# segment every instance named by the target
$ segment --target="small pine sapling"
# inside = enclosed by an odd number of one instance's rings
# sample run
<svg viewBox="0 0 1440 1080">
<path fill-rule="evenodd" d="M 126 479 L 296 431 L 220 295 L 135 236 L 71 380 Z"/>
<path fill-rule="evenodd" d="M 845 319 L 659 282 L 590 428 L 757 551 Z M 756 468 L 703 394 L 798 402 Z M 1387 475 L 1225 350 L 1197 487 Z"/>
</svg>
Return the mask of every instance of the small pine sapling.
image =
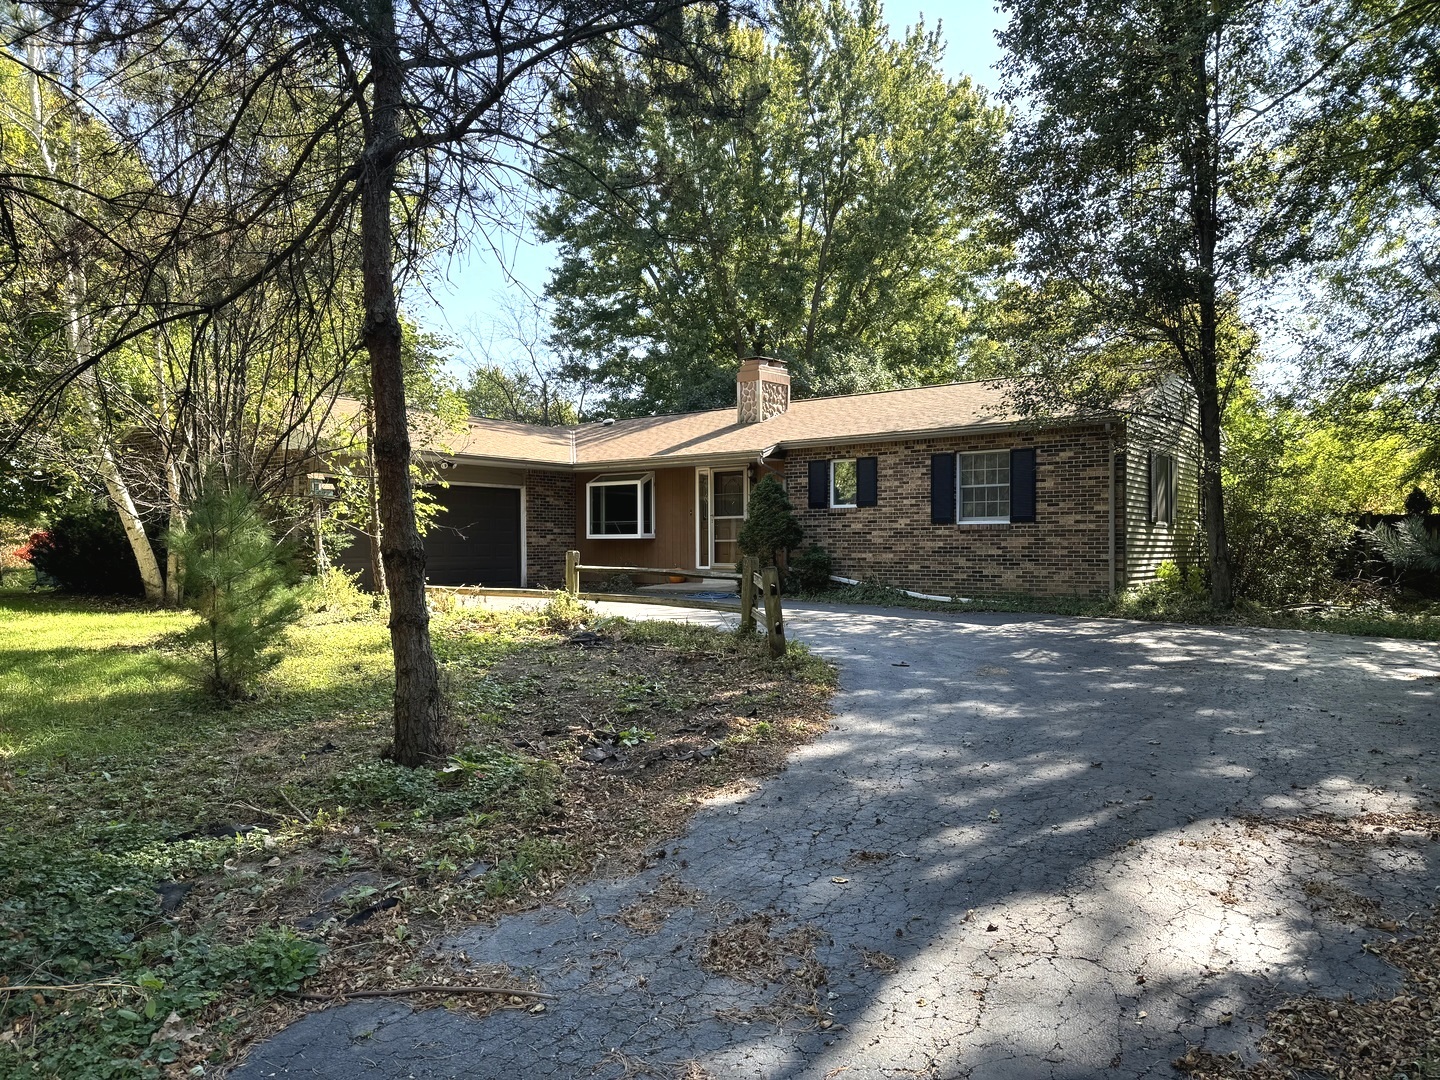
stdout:
<svg viewBox="0 0 1440 1080">
<path fill-rule="evenodd" d="M 184 590 L 187 602 L 201 617 L 188 639 L 197 664 L 197 680 L 207 692 L 224 702 L 250 697 L 255 679 L 282 659 L 277 645 L 287 626 L 297 618 L 301 609 L 286 556 L 277 543 L 255 497 L 247 491 L 229 488 L 221 477 L 208 478 L 182 528 L 171 532 L 169 542 L 179 548 L 185 569 Z"/>
<path fill-rule="evenodd" d="M 779 565 L 784 556 L 801 542 L 803 533 L 791 503 L 783 487 L 772 474 L 766 476 L 751 492 L 747 516 L 738 537 L 738 545 L 742 553 L 757 557 L 761 566 Z"/>
</svg>

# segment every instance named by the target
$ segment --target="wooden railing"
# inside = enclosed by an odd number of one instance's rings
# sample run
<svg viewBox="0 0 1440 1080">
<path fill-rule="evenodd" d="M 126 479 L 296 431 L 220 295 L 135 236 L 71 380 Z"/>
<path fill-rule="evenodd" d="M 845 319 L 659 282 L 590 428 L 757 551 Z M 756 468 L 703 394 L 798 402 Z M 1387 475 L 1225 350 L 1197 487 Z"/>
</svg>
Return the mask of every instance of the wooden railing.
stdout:
<svg viewBox="0 0 1440 1080">
<path fill-rule="evenodd" d="M 740 632 L 749 633 L 755 630 L 755 609 L 758 605 L 763 611 L 768 648 L 773 659 L 783 656 L 786 650 L 778 568 L 772 566 L 759 569 L 757 560 L 751 556 L 744 557 L 737 572 L 625 566 L 601 566 L 580 564 L 580 552 L 573 550 L 566 552 L 565 589 L 573 595 L 581 595 L 580 573 L 627 574 L 650 574 L 704 579 L 711 578 L 738 582 L 740 599 Z M 650 597 L 635 597 L 643 601 Z"/>
</svg>

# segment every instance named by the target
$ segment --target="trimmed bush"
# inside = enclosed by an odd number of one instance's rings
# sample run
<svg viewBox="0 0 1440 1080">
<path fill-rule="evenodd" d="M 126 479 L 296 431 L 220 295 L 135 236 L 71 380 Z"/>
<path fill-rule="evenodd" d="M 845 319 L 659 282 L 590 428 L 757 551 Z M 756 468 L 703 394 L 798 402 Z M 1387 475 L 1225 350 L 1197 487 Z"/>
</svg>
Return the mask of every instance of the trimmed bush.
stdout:
<svg viewBox="0 0 1440 1080">
<path fill-rule="evenodd" d="M 791 503 L 782 485 L 770 473 L 751 492 L 747 516 L 738 537 L 738 545 L 742 553 L 757 557 L 761 566 L 777 565 L 786 553 L 798 546 L 802 539 L 803 533 Z"/>
<path fill-rule="evenodd" d="M 34 534 L 21 549 L 23 558 L 34 567 L 38 583 L 51 585 L 63 592 L 93 595 L 143 596 L 143 586 L 134 555 L 115 509 L 105 500 L 78 502 L 55 517 L 48 529 Z"/>
<path fill-rule="evenodd" d="M 833 563 L 829 552 L 819 545 L 813 543 L 795 554 L 789 561 L 787 583 L 794 592 L 815 593 L 824 591 L 831 587 L 830 577 L 833 571 Z"/>
</svg>

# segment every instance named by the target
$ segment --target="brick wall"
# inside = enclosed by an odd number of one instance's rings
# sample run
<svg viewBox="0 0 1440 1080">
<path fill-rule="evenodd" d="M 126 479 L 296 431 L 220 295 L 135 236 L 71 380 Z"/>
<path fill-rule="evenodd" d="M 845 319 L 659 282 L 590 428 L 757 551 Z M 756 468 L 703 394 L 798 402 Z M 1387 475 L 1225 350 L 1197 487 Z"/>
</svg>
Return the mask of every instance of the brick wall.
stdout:
<svg viewBox="0 0 1440 1080">
<path fill-rule="evenodd" d="M 1103 595 L 1109 588 L 1108 436 L 1101 426 L 1025 433 L 1003 433 L 792 450 L 785 462 L 785 481 L 809 542 L 819 543 L 832 553 L 836 574 L 928 593 L 969 596 L 1015 593 L 1050 596 Z M 1020 448 L 1036 448 L 1036 523 L 990 525 L 932 524 L 930 520 L 930 461 L 932 453 Z M 878 506 L 853 509 L 811 509 L 807 508 L 808 464 L 813 459 L 878 457 Z"/>
<path fill-rule="evenodd" d="M 575 479 L 568 473 L 529 471 L 525 477 L 526 499 L 526 554 L 528 585 L 532 587 L 563 588 L 565 552 L 575 546 Z"/>
</svg>

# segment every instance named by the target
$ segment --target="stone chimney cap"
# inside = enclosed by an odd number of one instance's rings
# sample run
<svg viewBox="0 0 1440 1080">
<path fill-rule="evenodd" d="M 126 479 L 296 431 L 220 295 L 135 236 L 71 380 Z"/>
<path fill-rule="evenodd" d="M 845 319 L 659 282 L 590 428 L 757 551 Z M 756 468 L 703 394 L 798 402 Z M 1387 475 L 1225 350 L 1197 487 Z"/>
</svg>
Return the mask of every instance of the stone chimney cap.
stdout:
<svg viewBox="0 0 1440 1080">
<path fill-rule="evenodd" d="M 788 408 L 790 392 L 790 377 L 784 361 L 771 357 L 753 356 L 742 360 L 737 375 L 737 422 L 741 425 L 762 422 L 784 413 Z"/>
</svg>

